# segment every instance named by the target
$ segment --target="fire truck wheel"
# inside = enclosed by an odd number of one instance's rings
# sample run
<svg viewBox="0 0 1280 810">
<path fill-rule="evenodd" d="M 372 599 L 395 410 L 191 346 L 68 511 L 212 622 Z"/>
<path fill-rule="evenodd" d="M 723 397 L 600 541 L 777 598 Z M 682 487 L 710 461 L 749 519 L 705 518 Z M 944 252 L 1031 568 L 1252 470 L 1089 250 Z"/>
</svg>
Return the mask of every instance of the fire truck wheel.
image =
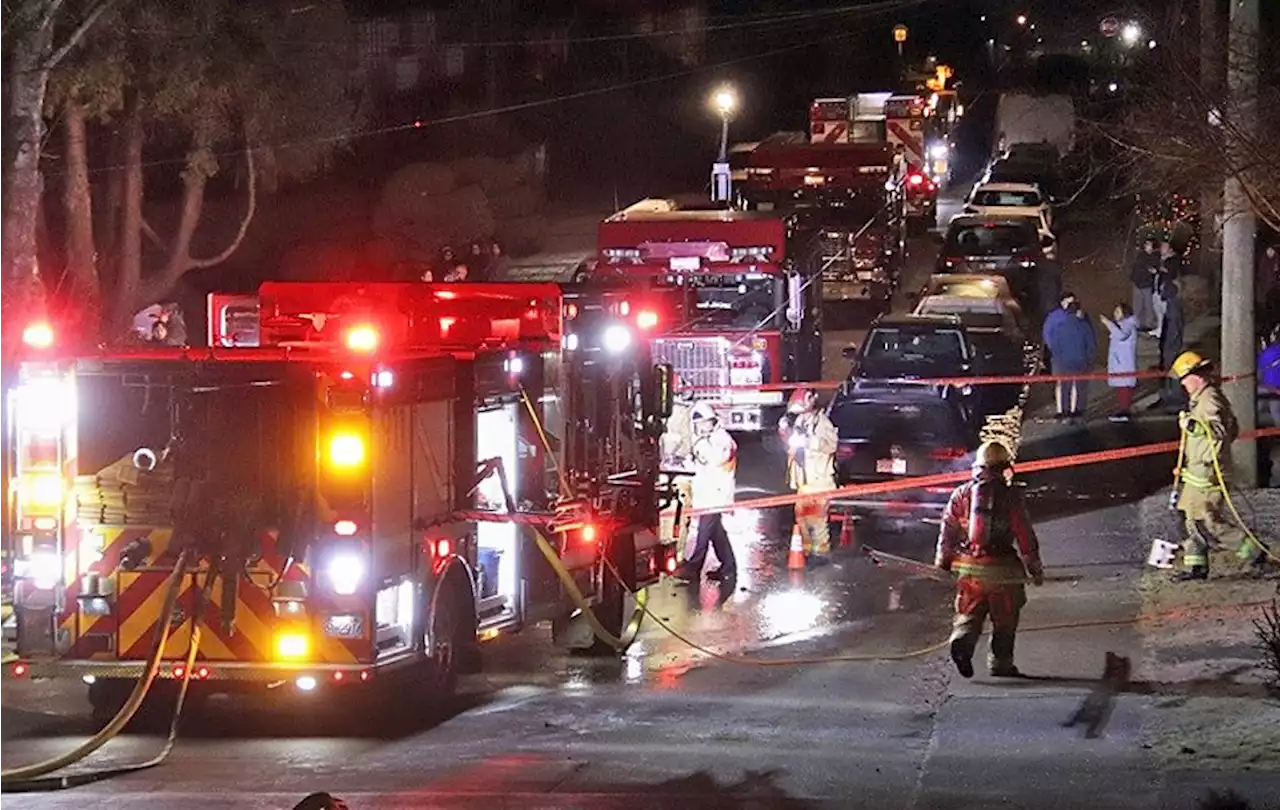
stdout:
<svg viewBox="0 0 1280 810">
<path fill-rule="evenodd" d="M 432 619 L 432 628 L 430 636 L 431 654 L 427 664 L 428 674 L 428 690 L 432 697 L 450 697 L 455 693 L 459 674 L 472 670 L 475 662 L 473 652 L 476 647 L 476 624 L 470 591 L 456 584 L 457 577 L 445 579 L 442 584 L 443 588 Z"/>
<path fill-rule="evenodd" d="M 130 722 L 127 728 L 134 731 L 167 731 L 176 695 L 176 683 L 157 680 Z M 129 679 L 101 679 L 88 686 L 88 698 L 91 705 L 93 723 L 103 727 L 114 718 L 124 706 L 134 688 L 136 681 Z M 185 704 L 184 713 L 188 713 L 197 706 L 189 691 Z"/>
</svg>

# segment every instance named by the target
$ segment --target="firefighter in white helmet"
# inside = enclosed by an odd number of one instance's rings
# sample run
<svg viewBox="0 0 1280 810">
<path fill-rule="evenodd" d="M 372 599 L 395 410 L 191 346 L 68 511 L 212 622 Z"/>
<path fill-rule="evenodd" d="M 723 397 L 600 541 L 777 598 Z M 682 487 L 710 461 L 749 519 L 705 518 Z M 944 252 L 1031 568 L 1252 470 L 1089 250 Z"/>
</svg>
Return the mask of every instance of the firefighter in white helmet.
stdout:
<svg viewBox="0 0 1280 810">
<path fill-rule="evenodd" d="M 787 412 L 779 421 L 779 436 L 788 448 L 788 485 L 799 494 L 830 492 L 836 488 L 834 459 L 838 444 L 838 432 L 828 416 L 819 408 L 816 391 L 798 387 L 789 400 Z M 800 524 L 806 554 L 811 564 L 824 564 L 830 551 L 830 537 L 827 513 L 828 502 L 825 497 L 799 500 L 796 505 L 796 521 Z"/>
<path fill-rule="evenodd" d="M 692 496 L 694 510 L 730 507 L 734 501 L 736 486 L 737 445 L 727 431 L 721 426 L 713 408 L 705 402 L 699 402 L 692 408 L 693 439 L 691 454 L 695 471 Z M 694 550 L 675 576 L 685 582 L 696 581 L 701 573 L 709 548 L 713 548 L 721 567 L 707 573 L 707 579 L 727 581 L 736 577 L 736 559 L 722 523 L 722 511 L 698 516 Z"/>
<path fill-rule="evenodd" d="M 674 381 L 675 395 L 671 415 L 666 419 L 664 432 L 660 438 L 660 451 L 662 455 L 664 470 L 682 470 L 688 466 L 691 460 L 694 435 L 692 417 L 694 400 L 692 391 L 682 386 L 678 377 Z M 678 544 L 682 559 L 688 559 L 692 553 L 689 534 L 690 519 L 687 514 L 692 502 L 692 486 L 688 476 L 679 476 L 675 485 L 680 505 L 681 518 L 678 525 L 675 524 L 676 510 L 674 505 L 663 513 L 663 536 L 673 538 Z"/>
</svg>

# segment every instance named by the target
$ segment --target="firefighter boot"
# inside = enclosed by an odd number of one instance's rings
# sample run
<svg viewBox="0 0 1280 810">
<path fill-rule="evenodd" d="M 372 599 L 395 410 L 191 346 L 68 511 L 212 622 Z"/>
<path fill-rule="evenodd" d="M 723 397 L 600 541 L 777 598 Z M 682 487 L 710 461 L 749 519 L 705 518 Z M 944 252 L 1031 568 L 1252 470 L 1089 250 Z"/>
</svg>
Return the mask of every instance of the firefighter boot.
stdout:
<svg viewBox="0 0 1280 810">
<path fill-rule="evenodd" d="M 979 639 L 981 635 L 982 623 L 981 617 L 965 614 L 957 614 L 954 619 L 950 645 L 950 655 L 960 675 L 966 679 L 974 676 L 974 670 L 972 660 Z"/>
<path fill-rule="evenodd" d="M 992 628 L 988 666 L 990 674 L 994 677 L 1021 677 L 1021 673 L 1013 663 L 1014 649 L 1016 630 L 1011 628 Z"/>
</svg>

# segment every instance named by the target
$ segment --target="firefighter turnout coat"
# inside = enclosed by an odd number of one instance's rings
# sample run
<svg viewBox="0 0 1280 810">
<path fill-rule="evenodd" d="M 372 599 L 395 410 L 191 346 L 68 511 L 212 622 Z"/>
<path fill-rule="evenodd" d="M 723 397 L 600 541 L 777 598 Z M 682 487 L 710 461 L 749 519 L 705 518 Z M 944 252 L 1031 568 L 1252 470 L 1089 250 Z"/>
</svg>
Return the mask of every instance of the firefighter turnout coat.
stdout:
<svg viewBox="0 0 1280 810">
<path fill-rule="evenodd" d="M 1225 396 L 1217 385 L 1209 384 L 1191 397 L 1189 415 L 1180 421 L 1185 435 L 1183 460 L 1180 474 L 1184 497 L 1188 490 L 1212 491 L 1221 489 L 1214 459 L 1224 454 L 1238 436 L 1238 423 Z M 1227 475 L 1228 467 L 1226 458 L 1219 458 L 1223 474 Z"/>
<path fill-rule="evenodd" d="M 737 445 L 726 429 L 718 425 L 709 433 L 704 435 L 695 435 L 692 444 L 692 454 L 695 470 L 692 499 L 694 509 L 713 508 L 732 504 L 735 498 L 736 482 Z"/>
<path fill-rule="evenodd" d="M 975 478 L 958 486 L 951 495 L 943 515 L 934 565 L 944 570 L 953 571 L 961 577 L 994 584 L 1007 583 L 1021 584 L 1028 574 L 1038 578 L 1043 572 L 1037 536 L 1020 493 L 996 476 Z"/>
<path fill-rule="evenodd" d="M 781 437 L 788 445 L 788 484 L 794 491 L 822 491 L 834 489 L 836 485 L 834 466 L 834 458 L 838 445 L 838 432 L 826 413 L 816 410 L 804 412 L 793 417 L 785 417 L 779 431 Z"/>
</svg>

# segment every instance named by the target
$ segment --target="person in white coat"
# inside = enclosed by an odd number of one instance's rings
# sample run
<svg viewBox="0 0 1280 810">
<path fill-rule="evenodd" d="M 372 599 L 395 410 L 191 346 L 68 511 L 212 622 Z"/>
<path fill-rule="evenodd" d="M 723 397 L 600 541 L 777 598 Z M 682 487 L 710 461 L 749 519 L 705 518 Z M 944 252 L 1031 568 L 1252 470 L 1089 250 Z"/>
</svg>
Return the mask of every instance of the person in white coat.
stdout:
<svg viewBox="0 0 1280 810">
<path fill-rule="evenodd" d="M 694 405 L 692 413 L 694 436 L 691 456 L 695 471 L 692 498 L 694 509 L 730 507 L 735 499 L 737 451 L 736 443 L 719 422 L 713 408 L 704 401 Z M 694 551 L 674 576 L 684 582 L 693 582 L 699 578 L 709 550 L 713 547 L 721 567 L 706 573 L 709 580 L 727 581 L 736 577 L 736 559 L 722 522 L 722 512 L 698 516 Z"/>
<path fill-rule="evenodd" d="M 692 419 L 693 399 L 691 392 L 681 389 L 677 381 L 677 392 L 671 415 L 665 422 L 665 429 L 659 441 L 663 469 L 678 470 L 686 468 L 691 459 L 694 436 Z M 661 515 L 661 529 L 664 537 L 669 537 L 679 545 L 681 559 L 687 559 L 693 554 L 692 540 L 689 531 L 691 521 L 688 515 L 692 498 L 692 486 L 688 476 L 681 476 L 675 479 L 675 483 L 681 516 L 677 525 L 676 518 L 677 506 L 673 503 Z"/>
<path fill-rule="evenodd" d="M 779 436 L 788 446 L 788 484 L 799 494 L 830 492 L 836 488 L 834 459 L 838 444 L 838 432 L 828 416 L 818 408 L 817 392 L 801 387 L 793 393 L 788 406 L 788 413 L 779 421 Z M 826 497 L 798 500 L 795 511 L 797 523 L 801 525 L 806 554 L 811 564 L 822 564 L 830 552 L 830 538 Z"/>
<path fill-rule="evenodd" d="M 1108 374 L 1134 374 L 1137 370 L 1138 337 L 1140 326 L 1136 317 L 1128 305 L 1122 302 L 1116 305 L 1113 312 L 1114 321 L 1103 315 L 1101 319 L 1109 334 L 1108 359 Z M 1113 421 L 1129 421 L 1137 381 L 1136 377 L 1118 377 L 1110 376 L 1107 383 L 1116 393 L 1116 410 L 1109 418 Z"/>
</svg>

